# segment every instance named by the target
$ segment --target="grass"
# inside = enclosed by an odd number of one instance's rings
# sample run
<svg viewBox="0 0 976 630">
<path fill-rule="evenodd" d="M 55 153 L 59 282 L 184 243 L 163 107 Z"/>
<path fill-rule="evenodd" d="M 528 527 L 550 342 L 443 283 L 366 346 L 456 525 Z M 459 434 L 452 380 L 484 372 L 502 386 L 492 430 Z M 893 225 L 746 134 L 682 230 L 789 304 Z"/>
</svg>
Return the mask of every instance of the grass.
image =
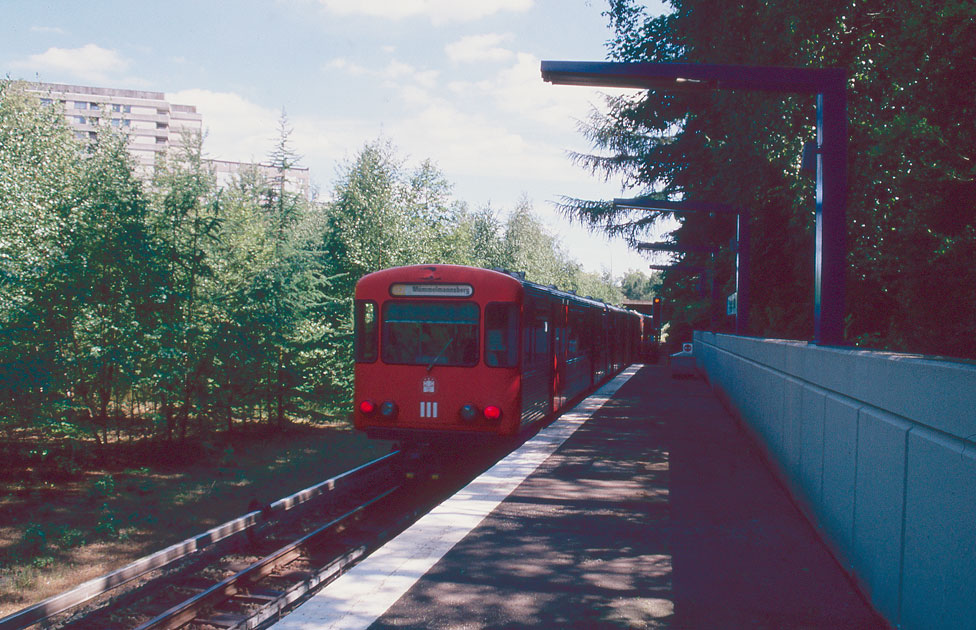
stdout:
<svg viewBox="0 0 976 630">
<path fill-rule="evenodd" d="M 53 481 L 37 481 L 26 471 L 7 471 L 0 480 L 0 618 L 109 572 L 139 558 L 246 513 L 254 502 L 266 504 L 382 455 L 391 448 L 388 442 L 370 441 L 343 422 L 295 423 L 284 431 L 261 430 L 235 436 L 232 441 L 193 448 L 129 448 L 113 454 L 112 463 L 74 472 L 66 478 Z"/>
</svg>

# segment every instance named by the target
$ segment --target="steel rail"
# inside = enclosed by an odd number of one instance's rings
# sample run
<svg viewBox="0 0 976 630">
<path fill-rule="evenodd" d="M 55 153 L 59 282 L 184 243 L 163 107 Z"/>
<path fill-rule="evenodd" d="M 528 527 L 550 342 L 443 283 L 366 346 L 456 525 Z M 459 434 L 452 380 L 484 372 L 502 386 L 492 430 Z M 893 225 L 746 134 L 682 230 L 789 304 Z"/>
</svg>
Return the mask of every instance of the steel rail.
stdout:
<svg viewBox="0 0 976 630">
<path fill-rule="evenodd" d="M 73 589 L 47 599 L 0 619 L 0 630 L 22 630 L 96 598 L 132 580 L 169 565 L 221 542 L 226 543 L 260 525 L 271 514 L 283 513 L 324 495 L 347 490 L 361 482 L 360 477 L 374 474 L 391 464 L 400 455 L 398 450 L 274 502 L 265 510 L 256 510 L 188 539 L 170 546 L 105 575 L 86 582 Z"/>
<path fill-rule="evenodd" d="M 312 532 L 276 551 L 235 574 L 221 581 L 200 593 L 173 607 L 139 626 L 134 630 L 175 630 L 196 618 L 199 610 L 240 593 L 245 587 L 267 576 L 277 567 L 287 564 L 303 555 L 303 547 L 314 546 L 316 539 L 322 537 L 337 526 L 394 493 L 401 486 L 394 486 L 323 525 Z"/>
</svg>

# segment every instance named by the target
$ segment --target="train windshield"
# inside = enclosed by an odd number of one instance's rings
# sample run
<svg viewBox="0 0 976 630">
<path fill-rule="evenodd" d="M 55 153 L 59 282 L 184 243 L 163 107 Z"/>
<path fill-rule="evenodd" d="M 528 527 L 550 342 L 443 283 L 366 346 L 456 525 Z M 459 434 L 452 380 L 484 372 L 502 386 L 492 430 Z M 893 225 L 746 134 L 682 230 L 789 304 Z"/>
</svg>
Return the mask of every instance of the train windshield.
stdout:
<svg viewBox="0 0 976 630">
<path fill-rule="evenodd" d="M 479 309 L 476 303 L 466 302 L 390 301 L 383 305 L 381 354 L 383 362 L 390 364 L 425 365 L 429 368 L 435 365 L 458 366 L 472 366 L 478 363 Z"/>
</svg>

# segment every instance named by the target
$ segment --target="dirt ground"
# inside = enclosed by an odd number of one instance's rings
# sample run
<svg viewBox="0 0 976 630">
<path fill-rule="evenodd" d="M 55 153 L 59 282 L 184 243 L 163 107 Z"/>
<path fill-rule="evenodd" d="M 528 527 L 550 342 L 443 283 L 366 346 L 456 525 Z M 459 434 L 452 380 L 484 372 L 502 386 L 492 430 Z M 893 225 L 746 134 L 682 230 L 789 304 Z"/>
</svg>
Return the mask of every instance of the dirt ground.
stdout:
<svg viewBox="0 0 976 630">
<path fill-rule="evenodd" d="M 370 441 L 343 422 L 293 425 L 285 431 L 262 431 L 235 437 L 233 442 L 215 442 L 207 448 L 174 453 L 174 449 L 132 450 L 109 465 L 79 473 L 64 481 L 39 481 L 26 475 L 8 474 L 0 475 L 0 618 L 125 565 L 130 562 L 246 513 L 252 501 L 269 503 L 389 452 L 389 442 Z"/>
</svg>

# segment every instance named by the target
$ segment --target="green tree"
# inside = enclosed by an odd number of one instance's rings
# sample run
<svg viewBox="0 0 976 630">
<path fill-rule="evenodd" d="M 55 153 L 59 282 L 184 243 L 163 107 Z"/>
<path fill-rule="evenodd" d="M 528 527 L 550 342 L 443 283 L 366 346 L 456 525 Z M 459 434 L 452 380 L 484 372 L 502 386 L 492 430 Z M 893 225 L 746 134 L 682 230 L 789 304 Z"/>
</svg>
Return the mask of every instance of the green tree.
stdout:
<svg viewBox="0 0 976 630">
<path fill-rule="evenodd" d="M 44 284 L 55 266 L 63 264 L 69 243 L 67 237 L 77 188 L 83 165 L 75 143 L 61 113 L 53 107 L 42 107 L 38 98 L 25 92 L 23 84 L 0 79 L 0 339 L 0 402 L 0 422 L 9 429 L 27 424 L 47 415 L 63 384 L 59 377 L 58 343 L 35 322 L 41 303 L 54 299 Z"/>
<path fill-rule="evenodd" d="M 270 266 L 257 278 L 255 301 L 261 304 L 266 326 L 263 337 L 268 351 L 268 390 L 275 424 L 280 427 L 285 426 L 286 412 L 295 408 L 294 400 L 300 392 L 307 391 L 306 382 L 315 368 L 314 362 L 300 360 L 312 352 L 324 331 L 311 321 L 315 309 L 322 305 L 326 289 L 320 257 L 310 250 L 311 244 L 304 239 L 299 227 L 309 213 L 309 204 L 301 192 L 289 190 L 288 174 L 298 163 L 298 156 L 290 146 L 291 129 L 283 111 L 279 123 L 277 143 L 270 157 L 270 165 L 276 173 L 268 189 L 265 209 L 269 231 L 267 238 L 271 248 Z"/>
<path fill-rule="evenodd" d="M 505 223 L 503 242 L 503 259 L 507 268 L 525 273 L 527 279 L 543 284 L 550 284 L 563 287 L 567 287 L 574 271 L 568 258 L 559 248 L 555 238 L 542 224 L 532 211 L 531 203 L 528 198 L 523 196 L 518 202 Z"/>
<path fill-rule="evenodd" d="M 976 356 L 976 307 L 965 295 L 976 274 L 961 262 L 973 252 L 976 233 L 976 167 L 963 148 L 974 145 L 972 126 L 961 123 L 973 114 L 972 85 L 953 79 L 970 64 L 976 44 L 976 5 L 954 0 L 935 11 L 903 1 L 892 3 L 878 0 L 801 5 L 783 0 L 754 0 L 732 4 L 708 0 L 681 0 L 669 15 L 653 16 L 633 0 L 610 0 L 606 14 L 614 33 L 608 47 L 613 60 L 822 67 L 843 66 L 849 71 L 849 282 L 847 334 L 850 341 L 904 350 Z M 724 91 L 651 93 L 610 99 L 608 115 L 594 113 L 584 130 L 598 151 L 576 159 L 597 174 L 619 176 L 637 192 L 669 198 L 720 201 L 748 209 L 753 217 L 753 286 L 766 289 L 754 291 L 751 317 L 755 334 L 808 338 L 812 331 L 813 183 L 798 172 L 801 143 L 814 138 L 814 98 Z M 565 211 L 584 223 L 640 239 L 657 217 L 616 212 L 607 202 L 569 201 Z M 662 291 L 686 324 L 707 325 L 708 302 L 696 299 L 687 278 L 666 272 Z M 706 216 L 686 215 L 672 237 L 682 245 L 727 244 L 732 227 Z M 724 246 L 716 258 L 723 294 L 732 291 L 732 253 Z M 684 260 L 704 267 L 709 261 L 690 253 Z"/>
<path fill-rule="evenodd" d="M 412 174 L 405 188 L 406 194 L 404 210 L 408 218 L 407 238 L 408 242 L 406 262 L 419 263 L 443 263 L 464 261 L 470 246 L 469 234 L 459 227 L 467 215 L 465 204 L 452 200 L 452 186 L 439 169 L 429 160 L 425 160 Z"/>
<path fill-rule="evenodd" d="M 575 292 L 579 295 L 591 297 L 612 304 L 620 305 L 625 297 L 608 272 L 600 274 L 582 271 L 577 265 L 567 285 L 561 287 Z"/>
<path fill-rule="evenodd" d="M 638 270 L 629 269 L 624 275 L 621 280 L 621 284 L 620 288 L 622 293 L 627 299 L 634 300 L 650 300 L 655 296 L 660 285 L 660 277 L 656 272 L 649 276 Z"/>
<path fill-rule="evenodd" d="M 473 213 L 467 213 L 459 224 L 460 239 L 466 243 L 466 253 L 459 258 L 457 262 L 485 268 L 504 268 L 506 264 L 503 238 L 503 225 L 496 215 L 495 211 L 489 205 Z"/>
<path fill-rule="evenodd" d="M 56 107 L 46 107 L 11 83 L 0 84 L 0 126 L 2 159 L 0 169 L 3 278 L 0 297 L 4 343 L 0 351 L 3 397 L 0 407 L 7 418 L 21 418 L 55 433 L 77 436 L 84 431 L 101 443 L 107 440 L 111 419 L 122 419 L 121 407 L 138 377 L 138 361 L 146 337 L 148 296 L 154 283 L 151 248 L 145 226 L 148 205 L 121 136 L 107 129 L 98 130 L 97 139 L 83 146 L 73 140 Z"/>
<path fill-rule="evenodd" d="M 259 408 L 264 400 L 262 387 L 267 373 L 264 348 L 261 337 L 263 314 L 260 301 L 256 301 L 257 277 L 270 265 L 273 252 L 267 241 L 270 230 L 266 224 L 264 203 L 268 197 L 268 181 L 256 165 L 242 169 L 220 193 L 220 238 L 213 244 L 213 288 L 216 306 L 213 342 L 213 364 L 215 387 L 213 394 L 213 414 L 230 431 L 234 430 L 234 417 L 248 419 L 252 409 Z"/>
<path fill-rule="evenodd" d="M 157 278 L 154 271 L 150 238 L 145 228 L 149 204 L 134 173 L 134 165 L 126 147 L 126 139 L 104 128 L 90 147 L 69 226 L 70 240 L 62 263 L 53 269 L 48 281 L 50 301 L 43 302 L 44 322 L 58 341 L 60 357 L 67 376 L 63 386 L 84 409 L 82 416 L 102 433 L 102 441 L 106 441 L 112 413 L 121 423 L 123 402 L 139 378 L 139 364 L 145 350 L 147 327 L 151 325 L 149 307 Z"/>
<path fill-rule="evenodd" d="M 186 134 L 179 154 L 158 158 L 153 179 L 153 208 L 148 222 L 153 237 L 162 279 L 155 295 L 157 323 L 154 330 L 152 355 L 156 357 L 153 366 L 163 425 L 168 438 L 186 439 L 190 420 L 207 407 L 209 400 L 209 376 L 215 320 L 214 311 L 218 307 L 208 289 L 213 273 L 211 252 L 219 237 L 220 226 L 219 205 L 214 176 L 203 158 L 200 135 Z"/>
<path fill-rule="evenodd" d="M 402 204 L 405 192 L 401 180 L 401 163 L 391 142 L 379 140 L 364 146 L 358 156 L 344 168 L 335 185 L 332 200 L 328 207 L 329 223 L 324 249 L 332 254 L 332 273 L 345 273 L 343 281 L 335 286 L 341 295 L 351 295 L 353 287 L 358 278 L 367 273 L 399 264 L 408 259 L 409 241 L 407 237 L 410 222 Z"/>
</svg>

